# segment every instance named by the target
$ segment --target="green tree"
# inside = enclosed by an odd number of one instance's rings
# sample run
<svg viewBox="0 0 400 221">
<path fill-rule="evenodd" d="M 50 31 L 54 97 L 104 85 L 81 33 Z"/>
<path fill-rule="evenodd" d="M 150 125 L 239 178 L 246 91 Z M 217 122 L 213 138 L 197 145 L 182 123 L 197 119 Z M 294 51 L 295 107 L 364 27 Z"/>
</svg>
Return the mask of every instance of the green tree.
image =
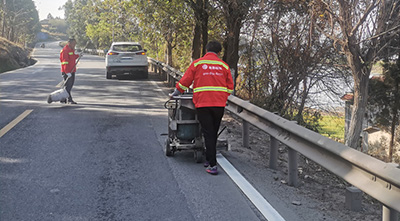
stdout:
<svg viewBox="0 0 400 221">
<path fill-rule="evenodd" d="M 50 12 L 47 16 L 47 19 L 51 20 L 55 18 L 51 15 L 51 14 Z"/>
<path fill-rule="evenodd" d="M 398 127 L 400 123 L 400 78 L 400 53 L 396 62 L 385 62 L 383 65 L 384 69 L 383 76 L 379 78 L 370 80 L 369 99 L 369 109 L 373 112 L 375 117 L 371 120 L 375 123 L 389 130 L 391 136 L 389 146 L 389 154 L 388 158 L 391 163 L 393 156 L 393 152 L 396 134 L 396 127 Z"/>
<path fill-rule="evenodd" d="M 31 0 L 14 0 L 12 1 L 8 0 L 4 0 L 1 8 L 3 16 L 2 17 L 2 36 L 9 40 L 13 42 L 22 44 L 25 43 L 29 43 L 33 41 L 37 33 L 41 31 L 41 26 L 39 22 L 38 12 L 33 1 Z"/>
<path fill-rule="evenodd" d="M 68 29 L 67 31 L 68 37 L 72 37 L 76 39 L 78 43 L 78 45 L 84 45 L 88 40 L 86 33 L 87 17 L 89 16 L 84 9 L 84 7 L 88 4 L 88 0 L 68 0 L 63 6 L 64 11 L 65 15 L 65 19 L 68 25 Z"/>
<path fill-rule="evenodd" d="M 134 33 L 137 33 L 137 25 L 135 17 L 129 12 L 132 7 L 132 2 L 125 1 L 109 0 L 102 1 L 96 0 L 89 0 L 87 5 L 83 9 L 88 16 L 85 18 L 87 24 L 86 31 L 87 36 L 92 40 L 96 47 L 103 48 L 108 48 L 113 41 L 129 41 L 134 38 Z"/>
<path fill-rule="evenodd" d="M 58 33 L 62 33 L 66 34 L 66 31 L 68 27 L 65 20 L 63 19 L 57 18 L 53 18 L 55 19 L 49 19 L 48 23 L 50 31 Z"/>
<path fill-rule="evenodd" d="M 135 0 L 134 5 L 133 12 L 140 21 L 139 25 L 142 31 L 149 37 L 155 35 L 160 35 L 165 43 L 165 60 L 168 65 L 174 66 L 173 59 L 174 49 L 179 48 L 187 48 L 188 37 L 190 37 L 193 21 L 194 20 L 187 5 L 181 0 L 172 1 L 156 0 Z"/>
</svg>

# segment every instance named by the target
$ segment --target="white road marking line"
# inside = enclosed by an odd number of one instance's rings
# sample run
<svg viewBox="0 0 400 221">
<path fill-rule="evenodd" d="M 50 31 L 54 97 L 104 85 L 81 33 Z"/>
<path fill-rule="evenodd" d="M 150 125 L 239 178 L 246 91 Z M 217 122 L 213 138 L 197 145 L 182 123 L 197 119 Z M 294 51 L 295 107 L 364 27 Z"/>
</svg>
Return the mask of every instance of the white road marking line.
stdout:
<svg viewBox="0 0 400 221">
<path fill-rule="evenodd" d="M 4 135 L 15 126 L 27 116 L 34 110 L 27 110 L 25 111 L 20 115 L 16 118 L 3 128 L 0 131 L 0 138 Z"/>
<path fill-rule="evenodd" d="M 35 74 L 44 70 L 43 68 L 39 68 L 39 69 L 33 71 L 32 74 Z"/>
<path fill-rule="evenodd" d="M 243 192 L 253 204 L 262 214 L 267 220 L 272 221 L 283 221 L 285 220 L 268 202 L 248 181 L 244 178 L 222 154 L 218 153 L 217 158 L 218 163 L 222 168 L 235 183 Z"/>
</svg>

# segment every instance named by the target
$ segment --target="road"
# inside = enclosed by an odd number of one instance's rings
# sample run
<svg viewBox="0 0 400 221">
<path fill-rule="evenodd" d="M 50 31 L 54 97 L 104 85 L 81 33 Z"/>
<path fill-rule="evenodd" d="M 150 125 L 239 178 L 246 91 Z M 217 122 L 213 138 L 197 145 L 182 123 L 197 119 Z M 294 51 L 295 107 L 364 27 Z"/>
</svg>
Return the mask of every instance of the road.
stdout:
<svg viewBox="0 0 400 221">
<path fill-rule="evenodd" d="M 260 220 L 264 219 L 223 170 L 218 176 L 212 176 L 206 173 L 202 165 L 194 163 L 192 153 L 180 153 L 171 158 L 166 157 L 163 152 L 163 143 L 166 137 L 161 135 L 167 132 L 167 112 L 163 105 L 167 98 L 159 82 L 152 80 L 107 80 L 105 76 L 104 58 L 85 54 L 78 65 L 75 85 L 72 94 L 78 105 L 65 105 L 58 103 L 47 104 L 46 99 L 48 94 L 55 90 L 61 79 L 58 55 L 61 48 L 55 43 L 48 43 L 44 49 L 36 48 L 33 54 L 38 63 L 28 68 L 0 74 L 0 129 L 4 130 L 0 138 L 0 220 L 194 220 Z"/>
</svg>

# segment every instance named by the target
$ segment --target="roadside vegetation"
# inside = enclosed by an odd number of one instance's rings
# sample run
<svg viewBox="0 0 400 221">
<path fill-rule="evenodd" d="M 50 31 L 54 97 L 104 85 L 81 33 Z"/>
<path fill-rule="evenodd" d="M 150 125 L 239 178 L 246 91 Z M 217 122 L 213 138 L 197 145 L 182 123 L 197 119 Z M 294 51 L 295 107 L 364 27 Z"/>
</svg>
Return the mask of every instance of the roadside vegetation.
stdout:
<svg viewBox="0 0 400 221">
<path fill-rule="evenodd" d="M 31 49 L 27 48 L 22 47 L 24 46 L 19 45 L 0 37 L 0 73 L 24 67 L 26 67 L 35 63 L 35 61 L 34 60 L 30 58 Z"/>
<path fill-rule="evenodd" d="M 330 138 L 339 142 L 344 143 L 344 137 L 345 119 L 343 115 L 338 115 L 333 114 L 329 115 L 323 115 L 319 123 L 321 128 L 319 132 L 322 135 Z"/>
<path fill-rule="evenodd" d="M 4 1 L 0 6 L 0 27 L 1 27 L 0 31 L 1 37 L 19 45 L 28 45 L 34 42 L 36 38 L 36 34 L 41 31 L 41 26 L 39 20 L 38 12 L 36 8 L 33 0 L 16 0 L 12 1 Z"/>
<path fill-rule="evenodd" d="M 45 37 L 46 38 L 42 40 L 48 41 L 65 40 L 69 39 L 68 38 L 67 31 L 68 30 L 68 26 L 65 20 L 60 18 L 55 18 L 50 14 L 48 14 L 47 18 L 41 21 L 40 22 L 42 28 L 40 33 L 43 33 Z"/>
</svg>

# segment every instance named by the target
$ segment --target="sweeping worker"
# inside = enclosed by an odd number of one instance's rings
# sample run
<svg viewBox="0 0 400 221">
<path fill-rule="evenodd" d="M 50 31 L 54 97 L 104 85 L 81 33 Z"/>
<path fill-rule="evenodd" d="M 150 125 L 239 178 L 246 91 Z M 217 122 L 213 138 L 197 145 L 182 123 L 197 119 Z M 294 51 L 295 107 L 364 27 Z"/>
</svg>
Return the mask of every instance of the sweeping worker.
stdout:
<svg viewBox="0 0 400 221">
<path fill-rule="evenodd" d="M 71 91 L 75 81 L 76 63 L 76 59 L 83 55 L 81 54 L 79 55 L 75 54 L 75 47 L 77 42 L 74 38 L 70 38 L 72 39 L 69 39 L 67 45 L 61 50 L 60 55 L 61 68 L 62 76 L 65 81 L 68 77 L 68 81 L 66 83 L 66 89 L 69 95 L 69 96 L 67 101 L 61 101 L 62 103 L 77 104 L 72 98 L 71 93 Z"/>
<path fill-rule="evenodd" d="M 216 155 L 216 146 L 219 127 L 221 122 L 228 97 L 233 91 L 234 86 L 232 77 L 229 66 L 223 61 L 219 57 L 222 47 L 220 43 L 216 41 L 210 41 L 206 46 L 207 53 L 203 57 L 196 60 L 191 64 L 180 81 L 176 85 L 175 91 L 170 96 L 176 96 L 184 92 L 193 82 L 193 102 L 196 108 L 198 118 L 205 141 L 206 151 L 206 161 L 204 164 L 207 172 L 213 175 L 218 175 Z"/>
</svg>

